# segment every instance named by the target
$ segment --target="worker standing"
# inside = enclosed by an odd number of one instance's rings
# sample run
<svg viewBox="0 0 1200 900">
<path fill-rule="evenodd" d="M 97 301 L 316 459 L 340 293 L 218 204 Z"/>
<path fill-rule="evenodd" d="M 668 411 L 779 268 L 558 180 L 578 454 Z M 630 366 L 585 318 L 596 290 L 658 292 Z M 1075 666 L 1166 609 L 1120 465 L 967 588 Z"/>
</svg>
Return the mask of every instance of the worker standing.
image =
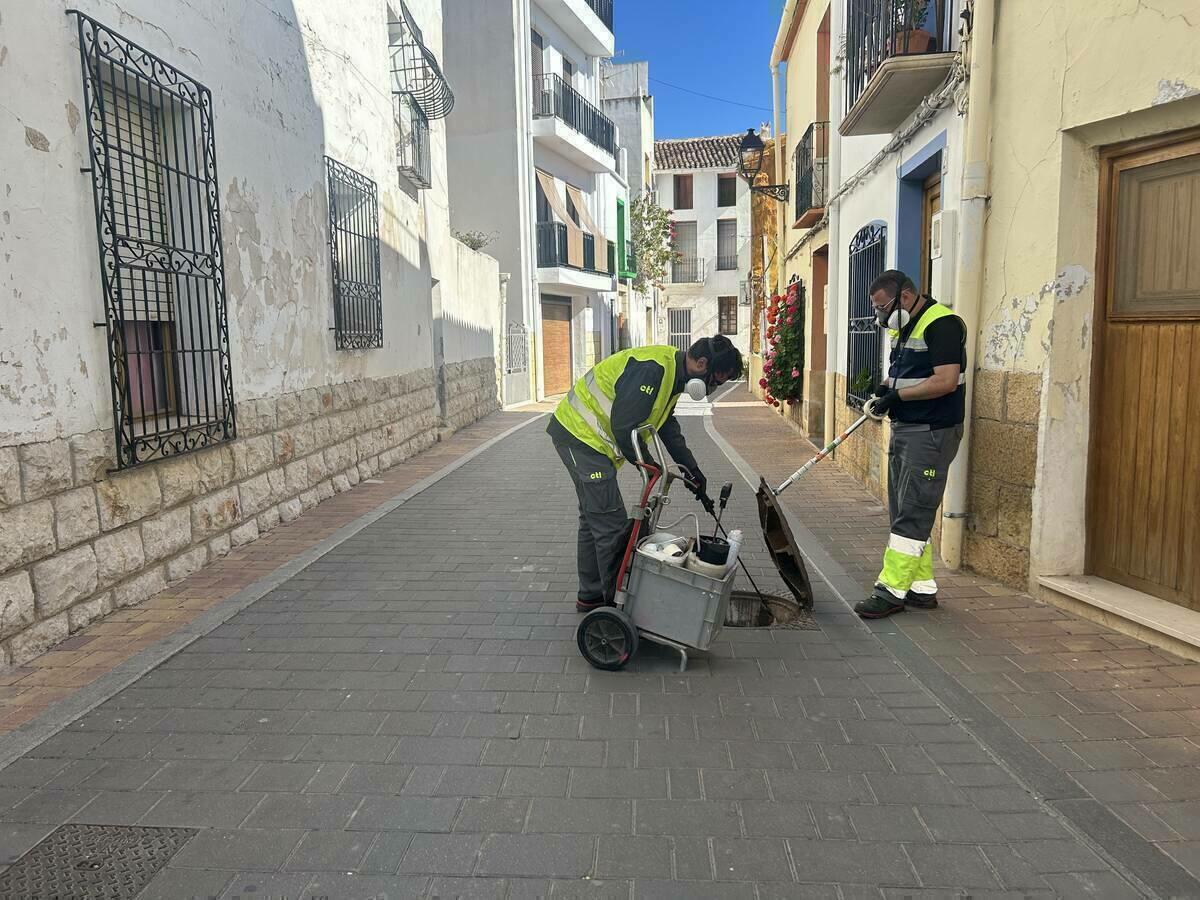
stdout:
<svg viewBox="0 0 1200 900">
<path fill-rule="evenodd" d="M 617 481 L 617 469 L 626 460 L 637 461 L 631 432 L 644 425 L 654 426 L 673 460 L 691 474 L 687 485 L 702 503 L 712 506 L 706 492 L 706 480 L 687 445 L 674 414 L 676 402 L 691 379 L 703 382 L 703 397 L 728 380 L 741 377 L 743 359 L 728 337 L 720 335 L 696 341 L 686 353 L 671 346 L 650 346 L 621 351 L 600 362 L 578 380 L 558 406 L 546 429 L 574 484 L 579 504 L 577 610 L 584 612 L 613 603 L 619 566 L 631 525 Z"/>
<path fill-rule="evenodd" d="M 949 308 L 918 292 L 912 280 L 900 270 L 887 270 L 872 283 L 869 293 L 877 319 L 888 330 L 891 346 L 888 378 L 869 403 L 877 416 L 886 413 L 891 417 L 888 476 L 890 532 L 881 570 L 871 594 L 854 608 L 862 618 L 882 618 L 910 607 L 929 610 L 937 607 L 937 586 L 934 579 L 931 534 L 946 486 L 948 468 L 955 457 L 962 437 L 965 406 L 966 338 L 965 324 Z"/>
</svg>

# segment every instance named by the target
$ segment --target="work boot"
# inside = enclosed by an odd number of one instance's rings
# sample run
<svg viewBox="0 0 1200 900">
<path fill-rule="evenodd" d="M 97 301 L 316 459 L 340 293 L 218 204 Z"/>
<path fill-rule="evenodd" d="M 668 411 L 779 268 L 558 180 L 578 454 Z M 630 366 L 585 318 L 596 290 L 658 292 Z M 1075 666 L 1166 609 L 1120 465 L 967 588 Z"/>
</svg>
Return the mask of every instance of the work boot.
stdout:
<svg viewBox="0 0 1200 900">
<path fill-rule="evenodd" d="M 854 611 L 864 619 L 880 619 L 905 610 L 905 604 L 886 593 L 876 589 L 864 600 L 860 602 L 854 607 Z"/>
<path fill-rule="evenodd" d="M 904 600 L 905 606 L 922 610 L 930 610 L 938 608 L 937 593 L 929 594 L 916 593 L 910 590 Z"/>
<path fill-rule="evenodd" d="M 578 598 L 576 604 L 577 611 L 581 613 L 587 613 L 601 607 L 613 605 L 602 598 L 590 600 Z"/>
</svg>

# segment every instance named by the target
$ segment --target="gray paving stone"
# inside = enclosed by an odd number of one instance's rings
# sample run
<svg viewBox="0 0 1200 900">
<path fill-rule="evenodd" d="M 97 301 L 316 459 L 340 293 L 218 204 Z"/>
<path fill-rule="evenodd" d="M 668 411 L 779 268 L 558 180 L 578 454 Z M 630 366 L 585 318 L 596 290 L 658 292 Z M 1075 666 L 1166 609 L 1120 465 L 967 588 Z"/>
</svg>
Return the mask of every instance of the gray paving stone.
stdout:
<svg viewBox="0 0 1200 900">
<path fill-rule="evenodd" d="M 381 763 L 387 759 L 397 744 L 397 738 L 389 736 L 343 736 L 332 735 L 315 738 L 307 743 L 298 756 L 298 760 L 337 761 L 368 763 Z"/>
<path fill-rule="evenodd" d="M 767 775 L 773 797 L 777 800 L 789 800 L 818 803 L 868 803 L 874 800 L 862 775 L 816 772 L 785 772 L 769 771 Z M 899 802 L 884 799 L 880 802 Z"/>
<path fill-rule="evenodd" d="M 323 873 L 313 878 L 305 890 L 303 898 L 316 897 L 343 900 L 392 900 L 399 898 L 422 898 L 428 896 L 428 889 L 431 879 L 421 875 L 388 876 Z"/>
<path fill-rule="evenodd" d="M 462 809 L 453 828 L 454 832 L 505 833 L 519 833 L 524 830 L 531 803 L 528 799 L 487 798 L 479 799 L 469 799 L 463 802 Z M 581 803 L 585 801 L 569 801 L 573 803 Z"/>
<path fill-rule="evenodd" d="M 266 795 L 260 793 L 198 792 L 180 790 L 165 792 L 161 798 L 136 824 L 158 827 L 237 828 Z"/>
<path fill-rule="evenodd" d="M 469 875 L 475 867 L 477 855 L 483 842 L 483 836 L 470 834 L 415 834 L 401 862 L 400 871 L 406 873 L 441 875 Z"/>
<path fill-rule="evenodd" d="M 600 836 L 596 872 L 599 878 L 641 877 L 648 878 L 670 878 L 672 874 L 672 847 L 669 839 L 660 837 L 630 837 Z"/>
<path fill-rule="evenodd" d="M 726 770 L 702 770 L 704 797 L 709 800 L 765 800 L 769 795 L 765 773 L 757 770 L 727 771 Z"/>
<path fill-rule="evenodd" d="M 445 876 L 434 878 L 428 889 L 428 897 L 432 900 L 505 900 L 509 895 L 509 881 L 502 879 L 491 879 Z"/>
<path fill-rule="evenodd" d="M 598 799 L 614 798 L 649 799 L 665 798 L 667 794 L 667 772 L 662 769 L 632 770 L 622 769 L 581 769 L 572 770 L 569 789 L 571 797 Z"/>
<path fill-rule="evenodd" d="M 1065 899 L 1100 897 L 1115 900 L 1140 897 L 1140 893 L 1119 876 L 1110 872 L 1083 872 L 1063 874 L 1050 875 L 1045 879 L 1057 896 Z"/>
<path fill-rule="evenodd" d="M 866 778 L 880 803 L 922 804 L 927 805 L 967 805 L 969 801 L 962 791 L 939 776 L 921 775 L 890 775 L 878 773 L 869 773 Z"/>
<path fill-rule="evenodd" d="M 509 769 L 499 793 L 506 797 L 566 797 L 570 770 L 565 768 L 547 768 L 516 767 Z"/>
<path fill-rule="evenodd" d="M 693 881 L 652 881 L 636 880 L 634 884 L 634 900 L 754 900 L 756 895 L 754 885 L 747 883 L 718 884 Z"/>
<path fill-rule="evenodd" d="M 932 845 L 906 845 L 906 850 L 923 885 L 957 888 L 997 888 L 1001 886 L 978 847 L 967 845 L 936 844 Z"/>
<path fill-rule="evenodd" d="M 1075 872 L 1100 871 L 1108 871 L 1109 867 L 1092 852 L 1073 840 L 1052 840 L 1038 839 L 1020 842 L 1012 848 L 1039 874 L 1061 874 Z"/>
<path fill-rule="evenodd" d="M 532 804 L 525 830 L 532 833 L 585 834 L 604 834 L 626 835 L 632 833 L 633 817 L 633 802 L 626 800 L 535 799 Z"/>
<path fill-rule="evenodd" d="M 306 872 L 329 871 L 343 872 L 359 870 L 361 864 L 377 837 L 376 833 L 359 831 L 325 831 L 305 831 L 282 867 L 288 871 Z M 394 865 L 388 871 L 395 873 Z"/>
<path fill-rule="evenodd" d="M 860 843 L 821 841 L 809 841 L 790 839 L 789 844 L 798 880 L 803 881 L 842 883 L 909 885 L 918 884 L 908 859 L 898 843 Z"/>
<path fill-rule="evenodd" d="M 134 825 L 164 796 L 161 792 L 143 791 L 101 791 L 96 797 L 71 817 L 68 821 L 89 824 Z"/>
<path fill-rule="evenodd" d="M 483 843 L 476 869 L 476 874 L 485 875 L 561 878 L 581 878 L 592 869 L 595 838 L 588 836 L 518 835 L 496 834 L 489 837 Z"/>
<path fill-rule="evenodd" d="M 554 900 L 628 900 L 631 894 L 632 885 L 629 881 L 611 880 L 586 880 L 582 881 L 555 881 L 551 883 L 549 896 Z M 514 880 L 509 900 L 517 898 L 518 882 Z M 546 894 L 536 894 L 537 900 L 542 900 Z M 531 899 L 535 894 L 528 894 Z"/>
<path fill-rule="evenodd" d="M 146 886 L 138 896 L 139 900 L 183 900 L 183 898 L 202 900 L 221 897 L 225 888 L 231 881 L 234 873 L 217 870 L 179 869 L 167 867 L 160 871 Z"/>
<path fill-rule="evenodd" d="M 956 807 L 919 805 L 917 809 L 918 814 L 936 841 L 981 843 L 1002 841 L 1002 836 L 989 816 L 972 807 Z M 1029 815 L 1045 815 L 1044 813 Z"/>
<path fill-rule="evenodd" d="M 104 763 L 97 771 L 83 779 L 77 785 L 81 790 L 135 791 L 147 784 L 164 766 L 162 762 L 143 760 L 111 760 Z"/>
<path fill-rule="evenodd" d="M 635 806 L 635 830 L 639 834 L 721 836 L 741 836 L 741 829 L 737 806 L 731 802 L 638 800 Z"/>
<path fill-rule="evenodd" d="M 150 790 L 191 791 L 235 791 L 258 769 L 258 762 L 194 761 L 167 762 L 144 786 Z"/>
<path fill-rule="evenodd" d="M 859 838 L 864 841 L 886 841 L 912 843 L 925 843 L 930 841 L 929 834 L 910 806 L 847 806 L 846 811 Z"/>
<path fill-rule="evenodd" d="M 246 820 L 245 827 L 260 828 L 296 828 L 310 830 L 335 830 L 345 828 L 362 800 L 358 797 L 347 795 L 309 795 L 269 794 Z"/>
<path fill-rule="evenodd" d="M 384 832 L 377 835 L 366 856 L 357 867 L 362 874 L 396 874 L 400 862 L 411 840 L 412 835 L 401 832 Z"/>
<path fill-rule="evenodd" d="M 64 791 L 50 790 L 36 790 L 3 814 L 7 822 L 47 824 L 60 824 L 78 812 L 97 796 L 97 791 L 77 790 Z"/>
<path fill-rule="evenodd" d="M 1043 890 L 1049 888 L 1046 880 L 1032 869 L 1027 861 L 1018 856 L 1011 845 L 984 845 L 982 849 L 1006 889 L 1018 891 Z"/>
<path fill-rule="evenodd" d="M 463 801 L 456 798 L 366 796 L 354 814 L 351 828 L 358 830 L 390 830 L 412 832 L 449 832 Z"/>
<path fill-rule="evenodd" d="M 781 839 L 756 838 L 752 839 L 737 839 L 717 838 L 712 843 L 712 851 L 717 881 L 790 882 L 794 880 L 785 842 Z"/>
<path fill-rule="evenodd" d="M 262 830 L 253 828 L 215 829 L 201 831 L 188 840 L 169 862 L 172 867 L 207 868 L 216 869 L 274 871 L 280 867 L 303 837 L 303 831 L 287 829 Z"/>
</svg>

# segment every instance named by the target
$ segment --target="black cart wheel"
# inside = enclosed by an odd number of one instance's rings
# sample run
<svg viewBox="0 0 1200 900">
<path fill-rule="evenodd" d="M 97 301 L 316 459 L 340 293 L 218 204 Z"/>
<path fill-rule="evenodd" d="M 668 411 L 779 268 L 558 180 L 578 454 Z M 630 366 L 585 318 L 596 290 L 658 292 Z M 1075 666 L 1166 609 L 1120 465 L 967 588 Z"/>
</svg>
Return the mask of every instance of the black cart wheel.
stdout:
<svg viewBox="0 0 1200 900">
<path fill-rule="evenodd" d="M 613 671 L 622 669 L 637 652 L 638 644 L 638 633 L 628 616 L 616 607 L 603 607 L 588 613 L 578 625 L 576 636 L 579 649 L 584 658 L 594 667 L 603 670 Z"/>
</svg>

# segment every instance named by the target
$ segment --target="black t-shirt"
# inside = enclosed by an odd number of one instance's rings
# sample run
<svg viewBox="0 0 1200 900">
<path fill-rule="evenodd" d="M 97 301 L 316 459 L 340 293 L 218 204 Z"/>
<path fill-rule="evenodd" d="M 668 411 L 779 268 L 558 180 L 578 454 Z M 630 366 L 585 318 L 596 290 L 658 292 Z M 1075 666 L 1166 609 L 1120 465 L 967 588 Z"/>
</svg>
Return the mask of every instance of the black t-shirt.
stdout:
<svg viewBox="0 0 1200 900">
<path fill-rule="evenodd" d="M 960 384 L 955 391 L 940 398 L 929 400 L 904 401 L 892 409 L 891 418 L 896 421 L 908 423 L 925 423 L 936 429 L 954 426 L 963 422 L 965 417 L 965 386 Z M 931 367 L 956 364 L 965 367 L 965 329 L 961 319 L 957 315 L 943 317 L 929 324 L 925 329 L 924 338 L 928 347 Z M 902 332 L 901 343 L 907 338 L 920 320 L 919 315 Z M 922 317 L 931 304 L 928 300 L 922 311 Z"/>
</svg>

